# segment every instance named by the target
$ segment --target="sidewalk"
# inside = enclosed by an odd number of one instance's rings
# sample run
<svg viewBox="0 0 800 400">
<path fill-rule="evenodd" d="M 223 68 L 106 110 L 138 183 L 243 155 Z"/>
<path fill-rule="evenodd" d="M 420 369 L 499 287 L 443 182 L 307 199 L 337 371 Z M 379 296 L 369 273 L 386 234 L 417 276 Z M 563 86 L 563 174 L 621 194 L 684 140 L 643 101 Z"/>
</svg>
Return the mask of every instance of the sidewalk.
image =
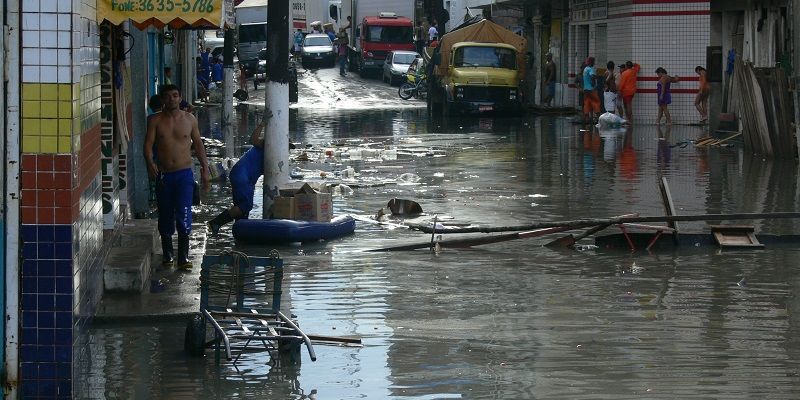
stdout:
<svg viewBox="0 0 800 400">
<path fill-rule="evenodd" d="M 199 311 L 200 290 L 199 281 L 201 264 L 205 249 L 207 231 L 205 225 L 205 219 L 201 220 L 195 211 L 193 218 L 192 230 L 190 238 L 189 258 L 193 265 L 192 270 L 184 270 L 176 268 L 165 268 L 161 266 L 162 254 L 158 232 L 154 230 L 154 239 L 152 243 L 145 241 L 130 241 L 117 245 L 112 251 L 116 249 L 117 257 L 123 259 L 128 258 L 131 264 L 137 263 L 151 253 L 150 271 L 141 275 L 148 277 L 141 293 L 104 291 L 102 299 L 98 305 L 94 319 L 95 323 L 114 322 L 136 322 L 174 320 L 183 320 L 186 316 Z M 131 219 L 126 222 L 120 231 L 142 229 L 136 225 L 154 225 L 156 220 L 145 220 Z M 206 112 L 222 114 L 222 106 L 201 103 L 194 106 L 206 108 Z M 208 127 L 200 126 L 201 132 L 209 132 Z M 173 236 L 173 243 L 177 243 L 177 236 Z M 208 119 L 203 119 L 201 124 L 205 124 Z"/>
</svg>

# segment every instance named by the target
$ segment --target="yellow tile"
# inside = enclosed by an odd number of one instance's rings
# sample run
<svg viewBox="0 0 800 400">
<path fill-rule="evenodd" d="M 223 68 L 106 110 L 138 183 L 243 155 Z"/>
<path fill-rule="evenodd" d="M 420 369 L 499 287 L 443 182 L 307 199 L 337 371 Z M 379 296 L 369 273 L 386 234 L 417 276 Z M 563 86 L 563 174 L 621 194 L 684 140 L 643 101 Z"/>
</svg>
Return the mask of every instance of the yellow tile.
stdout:
<svg viewBox="0 0 800 400">
<path fill-rule="evenodd" d="M 58 100 L 65 101 L 72 100 L 72 85 L 70 84 L 58 84 Z"/>
<path fill-rule="evenodd" d="M 39 153 L 40 149 L 39 136 L 23 136 L 22 141 L 22 153 Z"/>
<path fill-rule="evenodd" d="M 42 119 L 40 123 L 41 125 L 41 134 L 51 136 L 58 136 L 58 119 Z"/>
<path fill-rule="evenodd" d="M 40 143 L 40 153 L 58 153 L 58 141 L 57 137 L 42 136 Z"/>
<path fill-rule="evenodd" d="M 61 136 L 70 137 L 72 134 L 72 126 L 73 122 L 71 118 L 69 119 L 59 119 L 58 122 L 58 135 Z"/>
<path fill-rule="evenodd" d="M 45 84 L 41 84 L 41 100 L 58 100 L 58 84 L 53 84 L 47 83 Z"/>
<path fill-rule="evenodd" d="M 22 90 L 23 100 L 40 100 L 40 83 L 23 83 Z"/>
<path fill-rule="evenodd" d="M 72 101 L 59 101 L 58 104 L 58 117 L 61 118 L 71 118 L 72 116 Z"/>
<path fill-rule="evenodd" d="M 36 118 L 40 117 L 40 101 L 23 101 L 22 108 L 22 114 L 23 118 Z"/>
<path fill-rule="evenodd" d="M 23 118 L 22 123 L 22 137 L 30 137 L 37 136 L 37 137 L 41 134 L 40 125 L 40 120 L 37 118 Z"/>
<path fill-rule="evenodd" d="M 79 118 L 74 118 L 72 121 L 73 125 L 72 126 L 72 135 L 74 136 L 78 136 L 79 138 L 81 131 L 81 122 Z"/>
<path fill-rule="evenodd" d="M 81 115 L 80 112 L 80 105 L 79 101 L 72 101 L 72 116 L 73 118 L 77 118 Z"/>
<path fill-rule="evenodd" d="M 72 139 L 71 137 L 59 137 L 58 140 L 58 152 L 61 153 L 71 153 Z"/>
<path fill-rule="evenodd" d="M 80 83 L 76 83 L 73 85 L 72 92 L 72 100 L 79 100 L 80 98 Z"/>
<path fill-rule="evenodd" d="M 41 101 L 41 107 L 40 114 L 42 118 L 58 118 L 58 106 L 57 101 Z"/>
</svg>

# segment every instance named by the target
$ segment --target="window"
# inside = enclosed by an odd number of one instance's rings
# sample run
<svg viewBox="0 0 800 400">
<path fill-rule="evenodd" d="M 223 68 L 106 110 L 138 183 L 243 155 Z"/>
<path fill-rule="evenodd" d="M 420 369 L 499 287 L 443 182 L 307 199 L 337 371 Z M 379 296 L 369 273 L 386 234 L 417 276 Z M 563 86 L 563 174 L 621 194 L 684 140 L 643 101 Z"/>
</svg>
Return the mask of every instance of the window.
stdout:
<svg viewBox="0 0 800 400">
<path fill-rule="evenodd" d="M 323 37 L 319 36 L 321 37 L 308 37 L 306 38 L 304 46 L 330 46 L 333 44 L 332 43 L 328 37 Z"/>
<path fill-rule="evenodd" d="M 267 38 L 266 31 L 266 24 L 254 24 L 250 25 L 240 25 L 239 30 L 239 43 L 258 42 L 266 42 Z"/>
<path fill-rule="evenodd" d="M 485 47 L 462 47 L 457 49 L 454 55 L 453 63 L 455 67 L 486 67 L 512 69 L 516 69 L 516 52 L 510 49 L 505 48 Z"/>
<path fill-rule="evenodd" d="M 395 43 L 412 43 L 413 37 L 413 31 L 411 27 L 387 26 L 368 26 L 366 29 L 366 35 L 365 40 L 368 42 Z"/>
<path fill-rule="evenodd" d="M 417 58 L 417 54 L 401 53 L 399 54 L 395 54 L 394 57 L 393 62 L 399 64 L 410 64 Z"/>
</svg>

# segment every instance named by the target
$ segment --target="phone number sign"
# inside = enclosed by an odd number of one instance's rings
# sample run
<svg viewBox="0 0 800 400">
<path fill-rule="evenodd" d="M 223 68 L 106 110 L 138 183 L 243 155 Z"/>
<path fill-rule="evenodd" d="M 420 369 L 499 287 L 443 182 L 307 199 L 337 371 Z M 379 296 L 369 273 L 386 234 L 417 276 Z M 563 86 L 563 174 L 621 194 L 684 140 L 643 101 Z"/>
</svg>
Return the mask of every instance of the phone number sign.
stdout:
<svg viewBox="0 0 800 400">
<path fill-rule="evenodd" d="M 174 19 L 180 19 L 189 24 L 193 24 L 201 19 L 221 26 L 224 0 L 97 0 L 98 21 L 107 20 L 114 24 L 119 24 L 129 19 L 139 22 L 154 18 L 167 24 Z"/>
</svg>

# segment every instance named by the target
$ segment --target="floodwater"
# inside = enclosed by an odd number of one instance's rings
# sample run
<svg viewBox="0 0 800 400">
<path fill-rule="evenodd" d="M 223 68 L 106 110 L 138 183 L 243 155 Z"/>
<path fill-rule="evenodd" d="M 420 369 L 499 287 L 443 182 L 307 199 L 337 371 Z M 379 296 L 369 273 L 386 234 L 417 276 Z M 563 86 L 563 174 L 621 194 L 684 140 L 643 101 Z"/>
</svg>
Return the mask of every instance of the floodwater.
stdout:
<svg viewBox="0 0 800 400">
<path fill-rule="evenodd" d="M 710 399 L 796 399 L 800 389 L 800 248 L 778 247 L 761 250 L 723 250 L 701 247 L 654 253 L 586 249 L 578 251 L 541 247 L 559 235 L 456 250 L 374 253 L 363 250 L 431 240 L 430 235 L 359 222 L 355 235 L 328 242 L 260 247 L 235 247 L 252 255 L 264 255 L 274 246 L 286 261 L 284 301 L 306 332 L 323 335 L 361 337 L 362 348 L 315 346 L 318 361 L 312 362 L 304 351 L 300 367 L 271 367 L 262 353 L 243 356 L 235 366 L 228 361 L 216 366 L 211 350 L 203 360 L 184 356 L 182 322 L 96 327 L 90 331 L 92 368 L 88 395 L 95 398 L 444 399 L 454 398 L 499 399 Z M 352 194 L 334 197 L 335 214 L 374 215 L 392 197 L 418 200 L 427 215 L 452 223 L 472 223 L 494 226 L 625 214 L 662 215 L 657 180 L 667 176 L 679 214 L 796 211 L 800 192 L 795 163 L 750 158 L 736 148 L 697 148 L 689 141 L 705 134 L 700 128 L 640 126 L 626 132 L 583 131 L 562 117 L 462 118 L 456 121 L 429 121 L 423 109 L 318 112 L 305 108 L 292 111 L 292 141 L 315 146 L 307 153 L 312 161 L 295 163 L 311 180 L 322 181 L 316 170 L 325 170 L 329 181 L 349 165 L 359 175 Z M 195 219 L 207 221 L 229 202 L 228 186 L 217 184 Z M 258 116 L 240 109 L 237 138 L 219 138 L 238 150 Z M 744 221 L 769 234 L 798 232 L 796 221 Z M 370 150 L 362 160 L 323 156 L 327 147 L 336 152 L 368 144 Z M 204 243 L 208 253 L 224 249 L 233 242 L 229 227 Z M 680 225 L 684 231 L 709 231 L 704 222 Z M 386 149 L 396 149 L 397 158 L 379 160 L 375 155 Z"/>
</svg>

